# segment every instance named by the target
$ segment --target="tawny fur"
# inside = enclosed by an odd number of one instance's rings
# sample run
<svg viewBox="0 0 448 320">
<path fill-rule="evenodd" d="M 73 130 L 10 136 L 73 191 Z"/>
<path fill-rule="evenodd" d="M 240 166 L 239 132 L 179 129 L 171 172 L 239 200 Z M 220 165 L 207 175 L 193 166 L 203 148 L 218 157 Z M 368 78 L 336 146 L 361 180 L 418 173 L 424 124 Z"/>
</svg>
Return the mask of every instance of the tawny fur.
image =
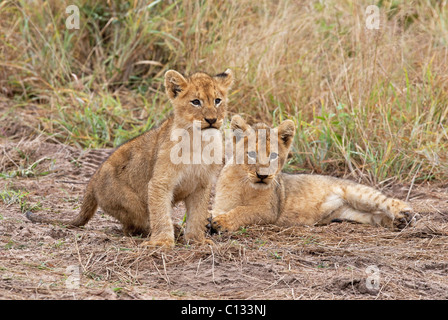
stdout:
<svg viewBox="0 0 448 320">
<path fill-rule="evenodd" d="M 194 130 L 204 131 L 209 130 L 216 130 L 220 128 L 226 115 L 227 93 L 232 83 L 232 74 L 230 70 L 215 76 L 202 73 L 196 73 L 187 78 L 171 69 L 165 75 L 166 92 L 173 106 L 174 113 L 159 126 L 133 139 L 121 146 L 101 165 L 88 184 L 80 212 L 73 220 L 61 222 L 73 226 L 81 226 L 87 223 L 99 207 L 107 214 L 117 219 L 122 224 L 124 233 L 133 235 L 137 234 L 150 235 L 150 240 L 143 243 L 143 245 L 174 246 L 174 230 L 171 216 L 172 208 L 178 201 L 185 201 L 187 212 L 185 237 L 187 241 L 193 241 L 201 243 L 205 241 L 205 226 L 208 215 L 208 205 L 212 182 L 217 178 L 221 164 L 182 164 L 173 164 L 170 158 L 170 151 L 179 141 L 171 141 L 170 137 L 174 129 L 187 129 L 192 140 Z M 37 222 L 60 222 L 28 214 L 30 220 Z M 191 102 L 196 99 L 200 100 L 201 106 L 196 106 Z M 217 119 L 212 125 L 204 119 Z M 199 125 L 194 126 L 193 121 L 199 121 Z M 216 99 L 222 99 L 218 104 Z"/>
<path fill-rule="evenodd" d="M 274 224 L 282 226 L 327 224 L 336 220 L 346 220 L 368 224 L 402 228 L 416 221 L 417 215 L 412 214 L 412 208 L 405 202 L 387 197 L 373 188 L 347 180 L 327 176 L 303 174 L 288 174 L 280 171 L 286 162 L 295 131 L 294 123 L 290 120 L 282 122 L 273 134 L 278 134 L 278 157 L 273 170 L 262 180 L 256 176 L 262 166 L 258 164 L 248 164 L 247 155 L 248 151 L 258 151 L 261 143 L 265 145 L 266 151 L 270 152 L 270 136 L 262 142 L 256 137 L 256 150 L 249 150 L 247 145 L 248 137 L 255 135 L 258 129 L 270 129 L 266 124 L 258 124 L 250 128 L 240 116 L 234 116 L 231 123 L 232 129 L 239 129 L 247 133 L 245 137 L 239 140 L 237 144 L 244 143 L 245 159 L 244 164 L 226 164 L 218 177 L 214 207 L 212 213 L 211 228 L 220 231 L 234 231 L 243 226 L 254 224 Z"/>
</svg>

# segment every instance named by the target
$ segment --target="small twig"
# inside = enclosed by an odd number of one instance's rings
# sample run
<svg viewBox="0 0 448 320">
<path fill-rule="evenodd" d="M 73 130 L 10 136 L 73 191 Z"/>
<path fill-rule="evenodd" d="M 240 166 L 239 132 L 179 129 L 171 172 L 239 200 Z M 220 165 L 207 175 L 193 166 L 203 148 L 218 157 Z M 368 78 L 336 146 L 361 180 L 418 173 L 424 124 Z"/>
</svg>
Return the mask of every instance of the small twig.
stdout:
<svg viewBox="0 0 448 320">
<path fill-rule="evenodd" d="M 86 184 L 89 182 L 84 182 L 70 181 L 60 180 L 56 180 L 57 183 L 62 183 L 77 184 Z"/>
<path fill-rule="evenodd" d="M 196 277 L 198 274 L 200 265 L 201 265 L 202 258 L 200 258 L 198 264 L 196 273 Z"/>
<path fill-rule="evenodd" d="M 213 283 L 217 284 L 216 283 L 215 281 L 214 268 L 214 254 L 212 246 L 209 246 L 211 250 L 212 258 L 212 279 Z"/>
<path fill-rule="evenodd" d="M 169 280 L 161 273 L 154 260 L 153 263 L 160 276 L 168 283 L 166 284 L 169 284 Z"/>
<path fill-rule="evenodd" d="M 405 201 L 407 202 L 409 200 L 410 194 L 412 190 L 416 176 L 418 172 L 418 170 L 417 170 L 411 182 L 411 184 L 408 191 L 407 196 Z"/>
<path fill-rule="evenodd" d="M 75 239 L 75 247 L 77 251 L 79 264 L 80 264 L 83 270 L 83 272 L 86 272 L 86 269 L 82 263 L 81 257 L 78 244 L 77 241 L 77 235 L 76 233 L 74 237 Z"/>
<path fill-rule="evenodd" d="M 170 281 L 169 277 L 167 273 L 165 259 L 163 252 L 162 255 L 161 253 L 162 259 L 164 270 L 165 275 L 167 280 L 166 280 L 168 284 L 169 285 L 170 285 Z"/>
</svg>

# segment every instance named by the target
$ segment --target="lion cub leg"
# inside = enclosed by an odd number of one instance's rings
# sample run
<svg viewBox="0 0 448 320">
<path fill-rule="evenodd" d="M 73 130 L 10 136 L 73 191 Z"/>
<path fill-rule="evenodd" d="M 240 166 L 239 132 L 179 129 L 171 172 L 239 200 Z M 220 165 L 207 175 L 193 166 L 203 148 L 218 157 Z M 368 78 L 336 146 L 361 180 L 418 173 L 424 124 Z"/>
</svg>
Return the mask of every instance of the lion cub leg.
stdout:
<svg viewBox="0 0 448 320">
<path fill-rule="evenodd" d="M 353 214 L 354 210 L 358 211 L 361 214 L 375 216 L 370 218 L 373 224 L 380 224 L 387 227 L 392 227 L 392 225 L 400 229 L 401 229 L 408 225 L 413 225 L 418 218 L 418 215 L 414 214 L 412 208 L 406 203 L 400 200 L 387 197 L 380 192 L 370 187 L 358 184 L 347 184 L 347 185 L 336 188 L 338 194 L 340 195 L 346 204 L 350 206 L 352 210 L 347 211 L 345 215 Z"/>
<path fill-rule="evenodd" d="M 103 192 L 98 199 L 100 206 L 104 212 L 118 220 L 122 224 L 123 232 L 130 236 L 135 236 L 139 235 L 146 236 L 150 233 L 150 227 L 148 217 L 147 206 L 133 190 L 125 186 L 121 186 L 120 194 L 116 194 L 112 187 L 109 192 Z M 108 195 L 113 194 L 113 196 L 104 196 L 104 194 Z"/>
<path fill-rule="evenodd" d="M 204 187 L 198 187 L 195 191 L 185 199 L 186 213 L 186 221 L 185 238 L 186 242 L 201 243 L 203 244 L 208 242 L 205 237 L 205 227 L 208 221 L 207 220 L 209 217 L 208 207 L 210 199 L 211 185 Z"/>
<path fill-rule="evenodd" d="M 277 214 L 273 212 L 272 208 L 263 204 L 258 206 L 238 206 L 232 209 L 226 213 L 219 214 L 217 215 L 213 214 L 212 220 L 210 225 L 212 229 L 217 231 L 232 232 L 237 230 L 243 226 L 257 224 L 265 224 L 274 223 L 277 219 Z"/>
<path fill-rule="evenodd" d="M 173 194 L 174 186 L 168 182 L 175 180 L 168 177 L 160 179 L 153 177 L 148 184 L 148 198 L 149 220 L 151 231 L 150 240 L 142 243 L 141 246 L 155 246 L 174 247 L 175 243 L 174 236 L 174 229 L 171 216 Z"/>
<path fill-rule="evenodd" d="M 349 205 L 343 205 L 336 210 L 331 213 L 323 222 L 324 224 L 336 221 L 343 221 L 345 220 L 364 224 L 379 225 L 385 225 L 383 222 L 384 215 L 380 212 L 375 213 L 371 212 L 365 212 L 355 209 Z"/>
</svg>

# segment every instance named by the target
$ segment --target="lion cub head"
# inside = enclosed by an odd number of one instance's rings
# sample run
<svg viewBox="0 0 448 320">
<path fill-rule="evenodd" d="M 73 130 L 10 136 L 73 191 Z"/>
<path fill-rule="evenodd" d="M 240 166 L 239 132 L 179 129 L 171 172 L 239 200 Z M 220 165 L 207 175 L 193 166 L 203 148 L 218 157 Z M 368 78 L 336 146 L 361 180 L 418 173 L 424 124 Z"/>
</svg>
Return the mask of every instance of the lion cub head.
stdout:
<svg viewBox="0 0 448 320">
<path fill-rule="evenodd" d="M 176 71 L 170 70 L 165 73 L 165 84 L 166 92 L 173 105 L 175 118 L 178 126 L 187 129 L 191 128 L 194 124 L 197 128 L 202 130 L 209 129 L 219 129 L 222 125 L 226 115 L 227 103 L 227 94 L 233 81 L 233 76 L 231 70 L 227 69 L 225 72 L 212 76 L 205 73 L 199 72 L 187 77 L 185 77 Z"/>
<path fill-rule="evenodd" d="M 277 128 L 271 128 L 264 123 L 260 123 L 250 126 L 239 116 L 237 115 L 232 118 L 231 127 L 234 133 L 236 143 L 235 146 L 235 158 L 236 164 L 240 166 L 244 175 L 244 180 L 250 183 L 253 188 L 260 189 L 269 188 L 286 162 L 295 132 L 294 122 L 290 120 L 285 120 Z"/>
</svg>

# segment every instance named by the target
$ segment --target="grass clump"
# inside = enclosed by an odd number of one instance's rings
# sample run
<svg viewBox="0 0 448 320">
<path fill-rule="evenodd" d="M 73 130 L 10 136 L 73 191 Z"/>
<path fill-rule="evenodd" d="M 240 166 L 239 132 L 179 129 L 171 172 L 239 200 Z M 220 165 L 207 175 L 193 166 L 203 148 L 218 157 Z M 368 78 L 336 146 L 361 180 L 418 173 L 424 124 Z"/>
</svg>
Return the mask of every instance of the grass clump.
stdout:
<svg viewBox="0 0 448 320">
<path fill-rule="evenodd" d="M 21 212 L 24 213 L 28 211 L 38 211 L 42 209 L 42 205 L 41 205 L 40 201 L 36 203 L 30 203 L 28 197 L 29 193 L 22 190 L 5 189 L 0 191 L 0 198 L 5 205 L 9 206 L 15 204 L 19 205 Z"/>
</svg>

